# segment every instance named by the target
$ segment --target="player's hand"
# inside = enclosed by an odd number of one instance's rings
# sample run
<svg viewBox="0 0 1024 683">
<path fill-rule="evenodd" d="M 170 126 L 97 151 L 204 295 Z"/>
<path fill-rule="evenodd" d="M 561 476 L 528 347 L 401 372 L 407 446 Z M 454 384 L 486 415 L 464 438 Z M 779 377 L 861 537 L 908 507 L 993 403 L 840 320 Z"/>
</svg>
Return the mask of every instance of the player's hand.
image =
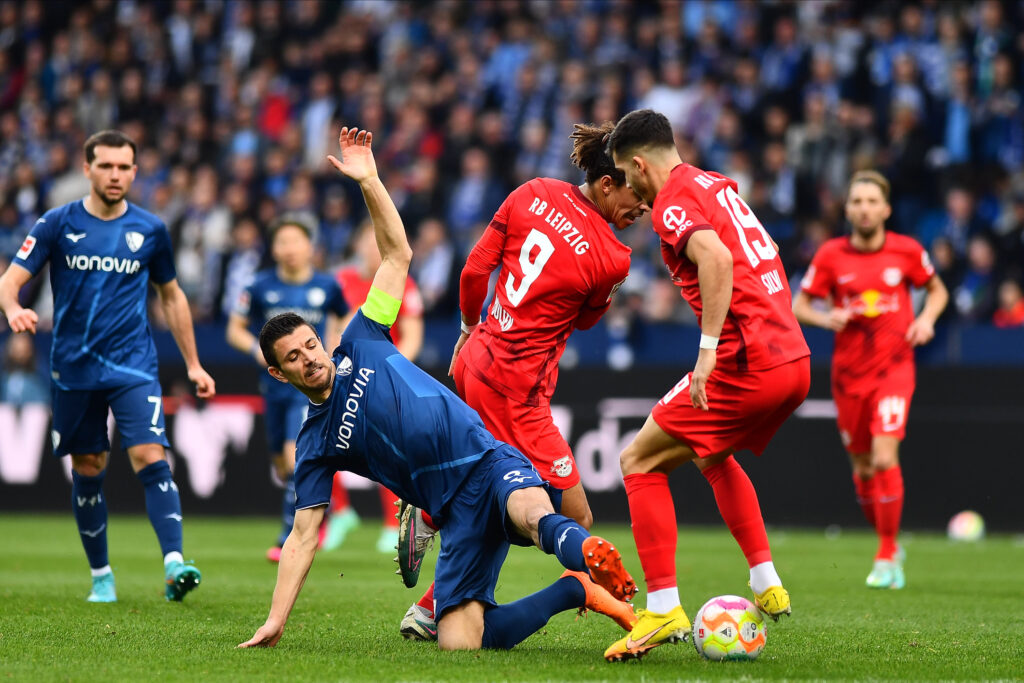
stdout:
<svg viewBox="0 0 1024 683">
<path fill-rule="evenodd" d="M 366 180 L 377 176 L 377 170 L 371 149 L 372 133 L 366 130 L 361 131 L 357 128 L 350 128 L 346 126 L 342 128 L 339 137 L 339 142 L 341 159 L 329 154 L 327 158 L 334 167 L 345 175 L 360 183 Z"/>
<path fill-rule="evenodd" d="M 263 626 L 260 627 L 251 639 L 239 644 L 237 648 L 262 647 L 272 647 L 276 645 L 283 635 L 284 625 L 268 619 Z"/>
<path fill-rule="evenodd" d="M 209 398 L 215 395 L 215 383 L 212 377 L 201 367 L 189 369 L 188 374 L 189 380 L 195 384 L 197 395 L 201 398 Z"/>
<path fill-rule="evenodd" d="M 690 387 L 690 396 L 693 407 L 708 412 L 709 408 L 706 391 L 706 384 L 716 365 L 717 355 L 716 349 L 700 349 L 695 367 L 691 374 Z"/>
<path fill-rule="evenodd" d="M 920 346 L 929 342 L 934 338 L 934 325 L 929 321 L 918 317 L 912 322 L 907 331 L 905 337 L 912 347 Z"/>
<path fill-rule="evenodd" d="M 16 333 L 25 332 L 35 333 L 38 321 L 38 316 L 32 309 L 26 308 L 22 308 L 8 316 L 8 323 L 12 331 Z"/>
<path fill-rule="evenodd" d="M 448 376 L 453 376 L 455 363 L 462 348 L 468 340 L 470 336 L 468 333 L 462 332 L 454 348 L 452 357 L 448 371 Z"/>
<path fill-rule="evenodd" d="M 830 330 L 836 332 L 841 331 L 849 321 L 852 316 L 851 311 L 843 308 L 835 307 L 829 310 L 825 327 Z"/>
</svg>

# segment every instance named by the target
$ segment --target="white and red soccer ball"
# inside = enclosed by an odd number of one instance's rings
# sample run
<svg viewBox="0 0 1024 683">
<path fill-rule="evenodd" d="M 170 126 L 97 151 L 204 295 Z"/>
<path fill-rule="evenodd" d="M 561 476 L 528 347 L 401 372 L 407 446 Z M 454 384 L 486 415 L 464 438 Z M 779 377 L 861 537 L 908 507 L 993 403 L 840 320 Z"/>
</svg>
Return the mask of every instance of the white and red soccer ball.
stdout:
<svg viewBox="0 0 1024 683">
<path fill-rule="evenodd" d="M 759 609 L 748 599 L 733 595 L 725 595 L 712 598 L 705 603 L 696 614 L 693 624 L 692 640 L 698 653 L 708 660 L 752 660 L 757 658 L 763 650 L 766 642 L 767 632 L 765 623 Z"/>
</svg>

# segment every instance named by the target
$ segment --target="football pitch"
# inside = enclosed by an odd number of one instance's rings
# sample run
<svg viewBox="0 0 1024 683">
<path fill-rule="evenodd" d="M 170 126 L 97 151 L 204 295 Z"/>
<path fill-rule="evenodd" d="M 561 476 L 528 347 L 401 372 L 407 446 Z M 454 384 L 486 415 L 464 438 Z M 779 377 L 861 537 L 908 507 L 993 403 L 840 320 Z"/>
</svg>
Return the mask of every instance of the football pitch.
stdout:
<svg viewBox="0 0 1024 683">
<path fill-rule="evenodd" d="M 404 641 L 397 632 L 402 615 L 429 581 L 436 549 L 429 554 L 418 589 L 406 590 L 394 572 L 394 562 L 374 549 L 379 525 L 366 519 L 338 551 L 319 554 L 279 646 L 269 650 L 237 650 L 235 645 L 249 638 L 266 617 L 277 568 L 261 557 L 277 526 L 273 519 L 185 517 L 186 558 L 195 558 L 203 573 L 203 584 L 181 604 L 165 602 L 157 543 L 145 517 L 113 516 L 110 523 L 110 553 L 120 602 L 105 605 L 85 603 L 90 578 L 71 515 L 62 515 L 0 515 L 0 678 L 29 681 L 196 680 L 535 681 L 725 679 L 852 679 L 949 680 L 1020 679 L 1024 658 L 1024 542 L 1020 537 L 996 536 L 977 544 L 952 544 L 941 535 L 917 533 L 906 537 L 908 587 L 902 591 L 870 591 L 863 586 L 876 541 L 866 531 L 826 535 L 822 531 L 770 529 L 776 564 L 793 598 L 794 616 L 769 625 L 767 648 L 756 662 L 707 662 L 699 658 L 690 643 L 661 646 L 640 662 L 606 664 L 601 652 L 623 633 L 607 618 L 594 614 L 576 620 L 574 612 L 556 615 L 544 629 L 510 651 L 441 653 L 430 643 Z M 748 595 L 746 564 L 725 527 L 681 529 L 678 558 L 683 605 L 691 619 L 707 597 L 730 593 Z M 510 601 L 550 583 L 562 571 L 556 560 L 536 550 L 512 548 L 498 587 L 498 602 Z M 642 576 L 628 527 L 600 524 L 595 530 L 617 543 L 638 583 Z"/>
</svg>

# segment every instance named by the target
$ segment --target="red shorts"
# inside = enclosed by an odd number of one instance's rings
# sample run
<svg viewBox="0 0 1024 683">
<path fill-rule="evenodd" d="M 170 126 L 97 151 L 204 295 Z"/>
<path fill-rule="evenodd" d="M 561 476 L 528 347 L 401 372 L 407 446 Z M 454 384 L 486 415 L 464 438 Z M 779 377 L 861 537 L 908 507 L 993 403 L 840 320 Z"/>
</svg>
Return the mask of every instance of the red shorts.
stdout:
<svg viewBox="0 0 1024 683">
<path fill-rule="evenodd" d="M 873 436 L 892 436 L 902 441 L 906 432 L 906 422 L 915 385 L 913 376 L 901 374 L 883 381 L 868 393 L 856 395 L 842 394 L 833 385 L 833 396 L 837 409 L 837 419 L 841 440 L 849 453 L 870 453 Z"/>
<path fill-rule="evenodd" d="M 545 480 L 556 489 L 565 490 L 579 483 L 580 478 L 571 449 L 553 422 L 550 405 L 530 406 L 509 398 L 490 387 L 469 371 L 460 352 L 453 374 L 458 393 L 480 416 L 484 424 L 494 437 L 515 447 L 527 457 Z"/>
<path fill-rule="evenodd" d="M 663 431 L 690 446 L 700 458 L 747 449 L 760 455 L 780 426 L 806 398 L 810 384 L 810 362 L 808 356 L 765 371 L 739 373 L 714 371 L 706 386 L 709 411 L 702 411 L 692 406 L 689 392 L 690 372 L 654 406 L 652 417 Z"/>
</svg>

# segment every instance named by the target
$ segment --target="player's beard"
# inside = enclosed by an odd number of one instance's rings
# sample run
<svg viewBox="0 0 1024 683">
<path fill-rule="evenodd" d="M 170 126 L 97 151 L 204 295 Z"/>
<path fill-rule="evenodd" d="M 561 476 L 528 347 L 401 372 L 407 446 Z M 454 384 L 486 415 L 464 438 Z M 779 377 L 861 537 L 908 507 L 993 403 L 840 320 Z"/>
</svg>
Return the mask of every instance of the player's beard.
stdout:
<svg viewBox="0 0 1024 683">
<path fill-rule="evenodd" d="M 867 241 L 875 237 L 882 229 L 883 224 L 880 220 L 879 222 L 868 226 L 854 225 L 854 230 L 861 239 Z"/>
<path fill-rule="evenodd" d="M 125 191 L 121 190 L 119 195 L 115 198 L 108 196 L 107 192 L 94 185 L 95 193 L 103 203 L 109 207 L 115 206 L 125 199 Z"/>
</svg>

